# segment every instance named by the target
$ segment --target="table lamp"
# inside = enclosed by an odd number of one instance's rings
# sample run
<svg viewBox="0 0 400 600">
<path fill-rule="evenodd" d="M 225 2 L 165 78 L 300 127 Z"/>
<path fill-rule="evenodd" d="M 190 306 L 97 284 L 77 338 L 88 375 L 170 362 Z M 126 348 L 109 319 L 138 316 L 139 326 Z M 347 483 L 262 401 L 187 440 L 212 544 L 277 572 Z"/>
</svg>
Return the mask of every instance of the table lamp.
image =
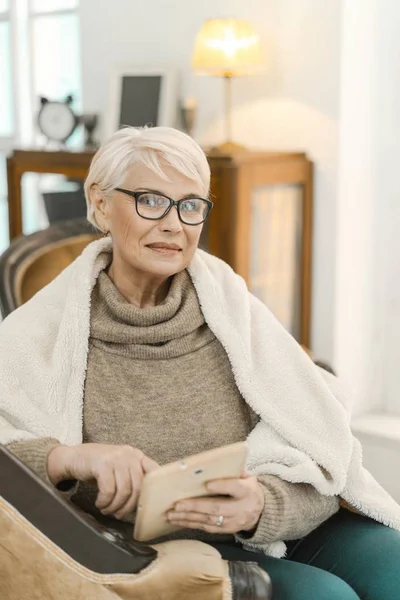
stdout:
<svg viewBox="0 0 400 600">
<path fill-rule="evenodd" d="M 232 19 L 214 19 L 205 21 L 196 38 L 192 60 L 192 67 L 196 73 L 225 77 L 225 142 L 212 149 L 215 153 L 231 155 L 245 150 L 245 148 L 233 142 L 232 137 L 232 78 L 250 74 L 260 70 L 262 63 L 261 48 L 259 38 L 250 23 L 242 20 Z"/>
</svg>

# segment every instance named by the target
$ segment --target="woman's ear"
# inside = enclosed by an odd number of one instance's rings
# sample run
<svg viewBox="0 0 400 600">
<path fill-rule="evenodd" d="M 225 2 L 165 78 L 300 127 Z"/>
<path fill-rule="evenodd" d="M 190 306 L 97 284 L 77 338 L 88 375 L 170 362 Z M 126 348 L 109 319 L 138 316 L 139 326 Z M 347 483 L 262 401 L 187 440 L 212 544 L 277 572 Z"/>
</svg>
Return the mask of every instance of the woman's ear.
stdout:
<svg viewBox="0 0 400 600">
<path fill-rule="evenodd" d="M 90 201 L 93 208 L 93 214 L 97 224 L 102 231 L 107 232 L 110 230 L 109 220 L 110 222 L 110 211 L 109 204 L 106 199 L 104 194 L 97 184 L 93 184 L 90 189 Z"/>
</svg>

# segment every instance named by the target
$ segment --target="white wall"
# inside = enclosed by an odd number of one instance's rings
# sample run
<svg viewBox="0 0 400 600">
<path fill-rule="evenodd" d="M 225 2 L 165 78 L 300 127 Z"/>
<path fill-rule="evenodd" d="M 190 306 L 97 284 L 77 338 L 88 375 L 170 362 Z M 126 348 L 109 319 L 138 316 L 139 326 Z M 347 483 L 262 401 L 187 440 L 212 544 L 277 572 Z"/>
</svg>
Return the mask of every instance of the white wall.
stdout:
<svg viewBox="0 0 400 600">
<path fill-rule="evenodd" d="M 255 148 L 306 151 L 315 163 L 315 195 L 312 336 L 312 348 L 320 358 L 332 359 L 334 298 L 336 185 L 337 169 L 338 103 L 341 17 L 341 0 L 283 0 L 277 1 L 255 0 L 237 0 L 189 2 L 184 0 L 134 2 L 127 0 L 81 0 L 82 47 L 83 57 L 83 95 L 84 109 L 106 115 L 109 91 L 109 78 L 116 64 L 168 64 L 182 71 L 182 92 L 198 98 L 199 112 L 195 135 L 201 144 L 219 143 L 223 135 L 222 115 L 223 91 L 221 80 L 195 76 L 189 68 L 194 38 L 204 19 L 213 17 L 232 16 L 247 19 L 255 25 L 262 37 L 268 68 L 264 75 L 233 81 L 234 136 L 237 141 Z"/>
<path fill-rule="evenodd" d="M 397 64 L 400 53 L 400 4 L 395 0 L 345 0 L 342 57 L 339 191 L 338 198 L 337 285 L 335 340 L 335 361 L 342 380 L 353 389 L 356 401 L 355 412 L 376 411 L 389 411 L 400 415 L 399 383 L 400 343 L 400 179 L 398 174 L 400 157 L 400 73 Z"/>
</svg>

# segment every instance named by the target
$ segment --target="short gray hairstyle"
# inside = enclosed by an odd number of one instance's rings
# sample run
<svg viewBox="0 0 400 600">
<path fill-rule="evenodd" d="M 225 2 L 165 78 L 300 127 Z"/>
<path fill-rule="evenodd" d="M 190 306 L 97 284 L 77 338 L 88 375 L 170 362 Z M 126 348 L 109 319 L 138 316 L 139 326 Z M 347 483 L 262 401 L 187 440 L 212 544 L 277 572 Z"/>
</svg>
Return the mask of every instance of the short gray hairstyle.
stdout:
<svg viewBox="0 0 400 600">
<path fill-rule="evenodd" d="M 111 196 L 115 187 L 121 186 L 128 170 L 133 164 L 142 164 L 149 168 L 164 179 L 168 179 L 163 171 L 162 167 L 168 165 L 183 175 L 200 184 L 203 196 L 208 196 L 210 184 L 210 168 L 205 154 L 198 144 L 189 136 L 174 128 L 160 126 L 158 127 L 125 127 L 119 130 L 101 145 L 92 160 L 84 186 L 87 208 L 87 218 L 97 229 L 101 229 L 96 220 L 94 209 L 90 197 L 90 190 L 96 183 L 107 199 Z"/>
</svg>

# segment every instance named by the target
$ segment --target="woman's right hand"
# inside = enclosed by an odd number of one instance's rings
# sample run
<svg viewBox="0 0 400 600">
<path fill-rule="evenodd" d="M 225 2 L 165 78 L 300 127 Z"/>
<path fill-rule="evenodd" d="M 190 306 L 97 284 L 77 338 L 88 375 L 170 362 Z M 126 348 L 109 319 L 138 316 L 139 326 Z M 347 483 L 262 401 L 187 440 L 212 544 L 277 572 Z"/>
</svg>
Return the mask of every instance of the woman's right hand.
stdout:
<svg viewBox="0 0 400 600">
<path fill-rule="evenodd" d="M 55 485 L 64 479 L 75 479 L 79 481 L 93 482 L 97 484 L 98 491 L 96 506 L 103 514 L 111 514 L 120 519 L 135 510 L 144 475 L 159 466 L 156 462 L 149 458 L 141 451 L 129 445 L 115 445 L 87 443 L 74 446 L 68 446 L 60 445 L 53 448 L 48 455 L 47 466 L 49 478 Z"/>
</svg>

